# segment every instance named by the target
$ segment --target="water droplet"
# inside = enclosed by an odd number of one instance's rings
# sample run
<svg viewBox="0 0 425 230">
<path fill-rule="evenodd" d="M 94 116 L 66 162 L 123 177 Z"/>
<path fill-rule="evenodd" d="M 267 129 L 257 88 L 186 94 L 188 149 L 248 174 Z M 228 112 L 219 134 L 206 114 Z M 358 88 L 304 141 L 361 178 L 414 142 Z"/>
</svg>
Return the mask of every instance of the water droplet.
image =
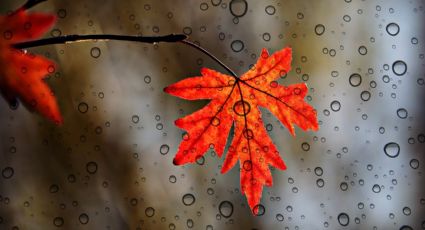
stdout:
<svg viewBox="0 0 425 230">
<path fill-rule="evenodd" d="M 386 26 L 386 30 L 388 34 L 392 36 L 396 36 L 399 33 L 400 29 L 399 25 L 395 23 L 390 23 Z"/>
<path fill-rule="evenodd" d="M 239 52 L 243 50 L 244 48 L 244 43 L 240 40 L 236 40 L 232 41 L 231 45 L 231 49 L 235 52 Z"/>
<path fill-rule="evenodd" d="M 192 33 L 192 28 L 190 27 L 184 27 L 183 29 L 183 33 L 186 35 L 191 35 Z"/>
<path fill-rule="evenodd" d="M 340 189 L 343 191 L 347 191 L 348 187 L 348 184 L 346 182 L 342 182 L 340 185 Z"/>
<path fill-rule="evenodd" d="M 362 81 L 362 78 L 360 74 L 356 73 L 355 73 L 351 75 L 350 74 L 349 81 L 349 82 L 352 87 L 356 87 L 360 85 Z"/>
<path fill-rule="evenodd" d="M 67 14 L 67 11 L 64 9 L 59 9 L 57 12 L 57 16 L 60 18 L 65 18 Z"/>
<path fill-rule="evenodd" d="M 172 175 L 170 175 L 169 178 L 169 182 L 171 183 L 175 183 L 177 180 L 176 176 Z"/>
<path fill-rule="evenodd" d="M 280 214 L 276 214 L 276 219 L 280 222 L 282 222 L 284 220 L 284 216 L 283 215 L 279 213 Z"/>
<path fill-rule="evenodd" d="M 341 226 L 348 226 L 350 218 L 349 220 L 349 218 L 348 214 L 344 213 L 340 213 L 337 218 L 338 221 Z"/>
<path fill-rule="evenodd" d="M 318 176 L 322 176 L 323 174 L 323 169 L 321 167 L 317 167 L 314 169 L 314 173 Z"/>
<path fill-rule="evenodd" d="M 160 146 L 160 154 L 165 155 L 169 152 L 169 146 L 166 144 L 164 144 Z"/>
<path fill-rule="evenodd" d="M 80 214 L 79 218 L 79 222 L 82 224 L 87 224 L 89 221 L 89 216 L 85 213 L 81 213 L 83 214 Z"/>
<path fill-rule="evenodd" d="M 267 5 L 269 6 L 266 6 L 265 11 L 268 15 L 274 15 L 276 11 L 275 7 L 271 5 Z"/>
<path fill-rule="evenodd" d="M 345 22 L 350 22 L 351 21 L 351 17 L 349 15 L 345 15 L 344 14 L 343 19 Z"/>
<path fill-rule="evenodd" d="M 310 145 L 306 142 L 303 142 L 301 145 L 302 150 L 307 151 L 311 150 L 310 149 Z"/>
<path fill-rule="evenodd" d="M 263 40 L 266 41 L 270 41 L 271 39 L 271 35 L 268 33 L 264 33 L 262 36 Z"/>
<path fill-rule="evenodd" d="M 200 9 L 203 11 L 209 10 L 208 9 L 209 7 L 207 3 L 203 2 L 205 3 L 201 3 L 200 5 Z"/>
<path fill-rule="evenodd" d="M 145 215 L 148 217 L 153 217 L 155 213 L 155 209 L 152 207 L 147 207 L 145 210 Z"/>
<path fill-rule="evenodd" d="M 339 101 L 335 100 L 336 101 L 332 101 L 330 105 L 331 110 L 335 112 L 339 111 L 341 107 L 341 105 Z"/>
<path fill-rule="evenodd" d="M 138 123 L 140 119 L 138 115 L 133 115 L 131 119 L 133 123 L 137 124 Z"/>
<path fill-rule="evenodd" d="M 211 121 L 211 125 L 216 127 L 219 126 L 220 122 L 220 119 L 216 117 L 213 117 Z"/>
<path fill-rule="evenodd" d="M 184 205 L 189 206 L 195 203 L 195 198 L 193 194 L 188 193 L 186 194 L 182 197 L 182 201 Z"/>
<path fill-rule="evenodd" d="M 229 7 L 231 14 L 235 17 L 240 17 L 244 16 L 247 12 L 248 8 L 248 2 L 247 4 L 246 0 L 233 0 L 229 3 Z"/>
<path fill-rule="evenodd" d="M 81 113 L 86 113 L 88 111 L 88 107 L 89 108 L 87 103 L 83 102 L 82 102 L 80 103 L 79 103 L 78 107 L 78 111 Z"/>
<path fill-rule="evenodd" d="M 223 217 L 228 218 L 232 216 L 233 212 L 233 204 L 229 201 L 222 201 L 219 205 L 219 212 Z"/>
<path fill-rule="evenodd" d="M 364 101 L 368 101 L 371 97 L 371 93 L 368 91 L 362 91 L 360 95 L 361 99 Z"/>
<path fill-rule="evenodd" d="M 61 217 L 55 217 L 53 220 L 53 222 L 54 226 L 59 227 L 63 226 L 64 224 L 64 219 Z"/>
<path fill-rule="evenodd" d="M 325 26 L 322 24 L 318 24 L 316 25 L 314 30 L 315 30 L 316 35 L 321 36 L 325 31 Z"/>
<path fill-rule="evenodd" d="M 11 167 L 7 167 L 3 169 L 2 172 L 2 177 L 6 179 L 10 179 L 14 174 L 14 169 Z"/>
<path fill-rule="evenodd" d="M 316 180 L 316 185 L 320 188 L 322 188 L 323 187 L 325 183 L 323 179 L 320 178 Z"/>
<path fill-rule="evenodd" d="M 388 157 L 393 158 L 397 157 L 398 156 L 400 152 L 400 148 L 398 144 L 394 142 L 388 142 L 384 147 L 384 152 Z"/>
<path fill-rule="evenodd" d="M 241 100 L 239 100 L 234 104 L 233 109 L 236 114 L 240 116 L 245 116 L 249 113 L 251 108 L 249 103 L 245 101 Z"/>
<path fill-rule="evenodd" d="M 99 58 L 101 54 L 101 52 L 100 48 L 96 47 L 93 47 L 90 52 L 91 56 L 94 58 Z"/>
<path fill-rule="evenodd" d="M 194 221 L 191 219 L 187 219 L 186 224 L 188 228 L 193 228 L 194 226 Z"/>
<path fill-rule="evenodd" d="M 211 4 L 214 6 L 219 6 L 221 4 L 222 0 L 211 0 Z"/>
<path fill-rule="evenodd" d="M 409 163 L 411 168 L 414 169 L 418 169 L 419 167 L 419 161 L 416 159 L 412 159 Z"/>
<path fill-rule="evenodd" d="M 359 54 L 364 55 L 368 54 L 367 53 L 367 48 L 364 46 L 360 46 L 358 49 Z"/>
<path fill-rule="evenodd" d="M 403 214 L 407 216 L 411 215 L 411 209 L 408 207 L 404 207 L 403 210 Z"/>
<path fill-rule="evenodd" d="M 151 77 L 148 75 L 147 74 L 144 78 L 144 82 L 147 84 L 149 84 L 151 81 Z"/>
<path fill-rule="evenodd" d="M 402 108 L 399 108 L 397 111 L 397 116 L 402 119 L 406 119 L 408 117 L 408 113 L 406 109 Z"/>
<path fill-rule="evenodd" d="M 92 161 L 93 162 L 88 162 L 86 165 L 86 169 L 89 174 L 95 174 L 97 171 L 98 167 L 97 163 Z"/>
<path fill-rule="evenodd" d="M 55 184 L 52 184 L 49 188 L 49 192 L 52 193 L 57 193 L 59 190 L 59 186 Z"/>
<path fill-rule="evenodd" d="M 257 216 L 261 216 L 264 215 L 266 211 L 264 206 L 260 204 L 259 204 L 255 206 L 254 206 L 253 210 L 253 214 Z"/>
<path fill-rule="evenodd" d="M 400 76 L 404 75 L 407 71 L 407 66 L 405 62 L 401 60 L 399 60 L 395 61 L 392 65 L 392 69 L 395 75 Z"/>
<path fill-rule="evenodd" d="M 379 193 L 381 191 L 381 187 L 377 184 L 374 184 L 372 188 L 372 191 L 375 193 Z"/>
</svg>

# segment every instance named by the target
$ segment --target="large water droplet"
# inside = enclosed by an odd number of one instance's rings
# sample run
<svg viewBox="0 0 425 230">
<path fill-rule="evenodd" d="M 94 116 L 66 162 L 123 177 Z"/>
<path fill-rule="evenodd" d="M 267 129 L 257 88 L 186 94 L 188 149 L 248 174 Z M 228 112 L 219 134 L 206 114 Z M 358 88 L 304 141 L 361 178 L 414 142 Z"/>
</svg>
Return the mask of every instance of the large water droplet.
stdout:
<svg viewBox="0 0 425 230">
<path fill-rule="evenodd" d="M 247 4 L 246 0 L 232 0 L 229 4 L 229 8 L 232 15 L 236 17 L 240 17 L 244 16 L 247 12 L 248 8 L 248 2 Z"/>
<path fill-rule="evenodd" d="M 195 203 L 195 198 L 193 194 L 187 193 L 189 194 L 185 194 L 182 198 L 182 201 L 184 205 L 189 206 Z"/>
<path fill-rule="evenodd" d="M 362 81 L 362 79 L 361 75 L 357 73 L 352 73 L 354 74 L 350 75 L 349 80 L 350 85 L 354 87 L 356 87 L 360 85 Z"/>
<path fill-rule="evenodd" d="M 340 213 L 337 218 L 338 221 L 341 226 L 348 226 L 350 218 L 349 220 L 349 218 L 348 214 L 344 213 Z"/>
<path fill-rule="evenodd" d="M 392 66 L 392 69 L 395 75 L 400 76 L 404 75 L 407 71 L 407 65 L 404 61 L 400 60 L 398 60 L 394 62 Z"/>
<path fill-rule="evenodd" d="M 220 214 L 224 217 L 227 218 L 231 217 L 231 216 L 233 213 L 233 204 L 229 201 L 222 201 L 219 205 L 219 210 Z"/>
<path fill-rule="evenodd" d="M 388 34 L 392 36 L 396 36 L 399 33 L 400 29 L 399 25 L 395 23 L 390 23 L 386 26 L 386 30 Z"/>
<path fill-rule="evenodd" d="M 388 142 L 384 147 L 384 152 L 388 157 L 393 158 L 397 157 L 398 156 L 400 152 L 400 148 L 398 144 L 394 142 Z"/>
<path fill-rule="evenodd" d="M 235 52 L 239 52 L 243 50 L 244 48 L 244 43 L 240 40 L 236 40 L 232 41 L 231 45 L 231 49 Z"/>
</svg>

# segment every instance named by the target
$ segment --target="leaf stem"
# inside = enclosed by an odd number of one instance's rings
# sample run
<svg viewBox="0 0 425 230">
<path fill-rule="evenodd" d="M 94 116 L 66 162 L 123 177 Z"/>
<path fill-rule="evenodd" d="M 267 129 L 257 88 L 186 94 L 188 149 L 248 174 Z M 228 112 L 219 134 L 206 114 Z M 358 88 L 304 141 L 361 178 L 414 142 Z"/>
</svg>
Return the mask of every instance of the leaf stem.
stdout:
<svg viewBox="0 0 425 230">
<path fill-rule="evenodd" d="M 27 10 L 39 4 L 40 3 L 47 1 L 48 0 L 27 0 L 27 2 L 19 8 L 16 12 L 20 10 L 20 9 L 23 10 Z"/>
<path fill-rule="evenodd" d="M 123 35 L 101 34 L 94 34 L 92 35 L 69 35 L 30 41 L 20 43 L 16 43 L 12 46 L 18 49 L 24 49 L 28 48 L 48 45 L 55 44 L 64 44 L 71 43 L 88 41 L 107 40 L 112 40 L 127 41 L 148 43 L 169 42 L 177 42 L 183 40 L 187 38 L 187 36 L 183 34 L 173 34 L 162 36 L 137 36 Z"/>
<path fill-rule="evenodd" d="M 198 45 L 197 44 L 186 39 L 179 41 L 180 42 L 184 44 L 192 47 L 202 52 L 214 60 L 230 73 L 237 81 L 239 79 L 235 73 L 226 65 L 222 62 L 215 56 L 208 51 L 204 48 Z"/>
</svg>

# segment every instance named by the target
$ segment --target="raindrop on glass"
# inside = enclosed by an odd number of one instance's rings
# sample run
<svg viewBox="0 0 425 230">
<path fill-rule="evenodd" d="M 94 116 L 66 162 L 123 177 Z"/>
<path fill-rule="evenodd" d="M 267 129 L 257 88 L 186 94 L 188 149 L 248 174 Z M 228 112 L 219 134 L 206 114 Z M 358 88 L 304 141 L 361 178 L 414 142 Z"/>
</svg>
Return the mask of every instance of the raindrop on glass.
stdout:
<svg viewBox="0 0 425 230">
<path fill-rule="evenodd" d="M 266 211 L 264 206 L 260 204 L 259 204 L 255 206 L 254 205 L 253 211 L 254 215 L 259 216 L 261 216 L 265 214 L 265 210 Z"/>
<path fill-rule="evenodd" d="M 318 24 L 316 25 L 314 30 L 315 30 L 316 35 L 321 36 L 325 31 L 325 26 L 322 24 Z"/>
<path fill-rule="evenodd" d="M 408 117 L 408 113 L 406 109 L 402 108 L 399 108 L 397 111 L 397 116 L 402 119 L 406 119 Z"/>
<path fill-rule="evenodd" d="M 395 75 L 400 76 L 404 75 L 407 71 L 407 66 L 405 62 L 401 60 L 399 60 L 395 61 L 392 65 L 392 69 Z"/>
<path fill-rule="evenodd" d="M 148 217 L 153 217 L 155 213 L 155 209 L 152 207 L 147 207 L 145 210 L 145 215 Z"/>
<path fill-rule="evenodd" d="M 1 173 L 2 173 L 2 177 L 6 179 L 10 179 L 14 174 L 14 169 L 11 167 L 7 167 L 3 169 Z"/>
<path fill-rule="evenodd" d="M 360 85 L 362 81 L 362 78 L 360 74 L 356 73 L 355 73 L 351 75 L 350 74 L 349 81 L 350 85 L 354 87 L 356 87 Z"/>
<path fill-rule="evenodd" d="M 133 115 L 131 119 L 133 123 L 137 124 L 138 123 L 140 119 L 138 115 Z"/>
<path fill-rule="evenodd" d="M 397 157 L 398 156 L 400 152 L 400 148 L 398 144 L 394 142 L 388 142 L 384 147 L 384 152 L 388 157 L 393 158 Z"/>
<path fill-rule="evenodd" d="M 86 113 L 88 111 L 88 107 L 89 108 L 87 103 L 83 102 L 82 102 L 80 103 L 79 103 L 78 107 L 78 111 L 81 113 Z"/>
<path fill-rule="evenodd" d="M 233 204 L 229 201 L 222 201 L 219 205 L 219 212 L 223 217 L 228 218 L 232 216 L 233 212 Z"/>
<path fill-rule="evenodd" d="M 61 217 L 55 217 L 53 220 L 53 222 L 54 226 L 59 227 L 63 226 L 64 224 L 64 219 Z"/>
<path fill-rule="evenodd" d="M 337 218 L 338 221 L 341 226 L 348 226 L 350 218 L 349 218 L 348 214 L 344 213 L 340 213 Z"/>
<path fill-rule="evenodd" d="M 169 151 L 169 146 L 166 144 L 164 144 L 160 146 L 160 152 L 162 155 L 166 155 Z"/>
<path fill-rule="evenodd" d="M 229 3 L 229 7 L 231 14 L 235 17 L 240 17 L 244 16 L 247 12 L 248 8 L 248 4 L 246 0 L 233 0 Z"/>
<path fill-rule="evenodd" d="M 96 162 L 88 162 L 86 165 L 86 169 L 89 174 L 95 174 L 97 171 L 98 167 Z"/>
<path fill-rule="evenodd" d="M 184 205 L 189 206 L 195 203 L 195 198 L 193 194 L 187 193 L 189 194 L 185 194 L 182 198 L 182 201 Z"/>
<path fill-rule="evenodd" d="M 101 54 L 101 52 L 100 48 L 96 47 L 93 47 L 90 52 L 91 56 L 94 58 L 99 58 Z"/>
<path fill-rule="evenodd" d="M 335 100 L 336 101 L 332 101 L 330 105 L 331 110 L 335 112 L 339 111 L 341 107 L 341 105 L 339 101 Z"/>
<path fill-rule="evenodd" d="M 412 159 L 409 163 L 410 167 L 413 169 L 418 169 L 419 167 L 419 161 L 416 159 Z"/>
<path fill-rule="evenodd" d="M 368 101 L 371 97 L 371 93 L 368 91 L 362 91 L 360 95 L 361 99 L 364 101 Z"/>
<path fill-rule="evenodd" d="M 81 213 L 83 214 L 80 214 L 79 218 L 79 222 L 82 224 L 87 224 L 89 221 L 89 216 L 85 213 Z"/>
<path fill-rule="evenodd" d="M 239 52 L 243 50 L 244 48 L 244 43 L 240 40 L 236 40 L 232 41 L 231 45 L 231 49 L 235 52 Z"/>
<path fill-rule="evenodd" d="M 399 25 L 395 23 L 390 23 L 386 26 L 386 30 L 388 34 L 392 36 L 396 36 L 399 33 L 400 29 Z"/>
<path fill-rule="evenodd" d="M 268 15 L 274 15 L 276 11 L 275 7 L 271 5 L 267 5 L 269 6 L 266 6 L 265 11 Z"/>
</svg>

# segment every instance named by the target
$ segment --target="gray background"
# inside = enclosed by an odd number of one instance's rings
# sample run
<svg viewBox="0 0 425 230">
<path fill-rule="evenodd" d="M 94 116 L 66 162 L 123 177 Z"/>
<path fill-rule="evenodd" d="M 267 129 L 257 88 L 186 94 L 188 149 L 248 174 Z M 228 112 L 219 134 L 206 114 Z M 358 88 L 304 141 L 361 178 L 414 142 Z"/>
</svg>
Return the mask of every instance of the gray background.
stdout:
<svg viewBox="0 0 425 230">
<path fill-rule="evenodd" d="M 271 135 L 288 167 L 286 171 L 273 170 L 274 185 L 264 189 L 262 203 L 267 211 L 260 217 L 252 216 L 245 198 L 240 192 L 238 166 L 225 175 L 220 175 L 221 160 L 208 151 L 204 165 L 173 166 L 172 161 L 183 132 L 174 126 L 174 120 L 202 107 L 207 101 L 186 101 L 163 93 L 163 87 L 185 78 L 198 75 L 202 66 L 227 72 L 200 52 L 182 44 L 159 44 L 155 45 L 113 41 L 80 43 L 32 48 L 31 52 L 48 56 L 58 63 L 59 69 L 46 81 L 55 90 L 66 124 L 58 127 L 20 106 L 16 111 L 10 110 L 4 100 L 0 100 L 0 171 L 0 229 L 143 229 L 342 229 L 400 229 L 404 224 L 416 229 L 425 229 L 424 154 L 424 41 L 424 0 L 395 0 L 247 1 L 247 14 L 235 19 L 229 8 L 230 1 L 136 1 L 80 0 L 68 1 L 50 0 L 35 7 L 33 11 L 52 12 L 60 16 L 54 30 L 45 36 L 94 33 L 160 35 L 191 31 L 190 40 L 199 42 L 239 74 L 245 73 L 256 60 L 263 46 L 273 52 L 289 45 L 294 49 L 293 70 L 280 83 L 285 85 L 306 80 L 309 88 L 310 103 L 317 109 L 321 129 L 316 132 L 304 132 L 297 128 L 297 136 L 293 138 L 267 110 L 263 110 L 265 123 L 274 125 Z M 384 146 L 391 141 L 400 146 L 400 156 L 391 158 L 384 154 Z M 219 203 L 229 200 L 234 207 L 230 219 L 220 215 Z M 3 0 L 0 4 L 1 14 L 17 8 L 23 1 Z M 391 69 L 397 59 L 407 64 L 407 72 L 399 77 Z M 362 82 L 358 87 L 350 87 L 349 78 L 354 72 L 361 74 Z M 392 37 L 385 28 L 392 21 L 399 26 L 400 32 Z M 234 40 L 244 41 L 244 51 L 234 52 L 230 46 Z M 235 14 L 243 13 L 244 2 L 240 0 L 231 3 Z M 193 205 L 185 206 L 181 197 L 189 193 L 196 197 Z M 316 24 L 323 24 L 326 29 L 320 36 L 315 33 Z M 78 108 L 82 102 L 89 106 L 88 113 L 81 113 Z M 101 54 L 96 59 L 91 56 L 92 48 L 100 48 Z M 337 100 L 341 106 L 340 111 L 333 111 L 330 104 Z M 361 91 L 369 91 L 371 100 L 362 101 Z M 403 107 L 409 114 L 401 119 L 396 112 Z M 7 179 L 4 175 L 10 166 L 14 170 L 13 176 Z M 169 145 L 169 153 L 160 154 L 161 145 Z M 340 213 L 348 214 L 349 224 L 343 227 L 344 221 Z M 276 11 L 271 16 L 265 9 L 271 5 Z M 367 53 L 363 55 L 358 51 L 360 46 L 366 47 Z M 96 162 L 97 172 L 93 173 L 90 162 Z M 315 174 L 316 167 L 322 167 L 323 175 Z M 301 147 L 304 142 L 311 146 L 307 152 Z M 324 181 L 323 188 L 316 185 L 319 178 Z"/>
</svg>

